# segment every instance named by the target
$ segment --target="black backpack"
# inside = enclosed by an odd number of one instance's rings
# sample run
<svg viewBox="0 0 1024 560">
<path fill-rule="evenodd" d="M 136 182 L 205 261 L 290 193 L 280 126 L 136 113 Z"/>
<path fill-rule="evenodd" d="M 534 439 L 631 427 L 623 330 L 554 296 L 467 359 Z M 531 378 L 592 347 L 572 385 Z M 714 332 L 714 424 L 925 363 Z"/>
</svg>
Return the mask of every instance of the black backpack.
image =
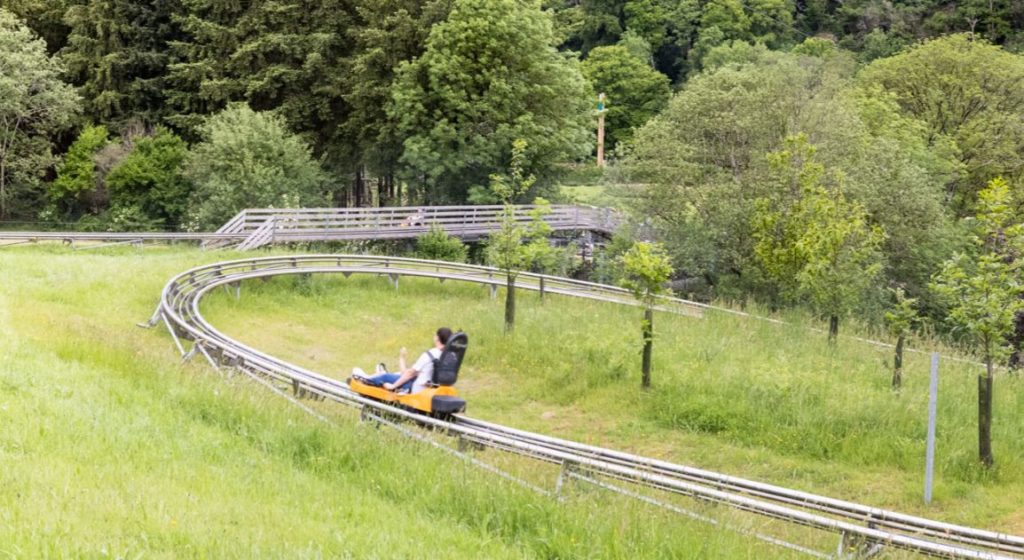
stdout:
<svg viewBox="0 0 1024 560">
<path fill-rule="evenodd" d="M 468 344 L 468 336 L 461 331 L 452 334 L 438 358 L 433 360 L 433 367 L 432 384 L 442 386 L 450 386 L 456 383 L 458 375 Z"/>
</svg>

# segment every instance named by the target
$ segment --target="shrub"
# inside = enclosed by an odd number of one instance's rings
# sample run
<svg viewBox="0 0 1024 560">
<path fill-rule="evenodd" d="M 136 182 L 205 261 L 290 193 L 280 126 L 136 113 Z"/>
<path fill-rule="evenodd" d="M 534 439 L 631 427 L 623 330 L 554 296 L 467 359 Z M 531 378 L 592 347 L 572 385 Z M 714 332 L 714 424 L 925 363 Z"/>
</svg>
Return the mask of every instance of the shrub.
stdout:
<svg viewBox="0 0 1024 560">
<path fill-rule="evenodd" d="M 468 247 L 459 239 L 448 235 L 440 226 L 432 225 L 429 232 L 417 238 L 416 249 L 415 253 L 418 258 L 463 263 L 467 261 Z"/>
<path fill-rule="evenodd" d="M 185 164 L 185 176 L 196 184 L 190 203 L 198 227 L 217 228 L 244 208 L 320 206 L 327 200 L 323 192 L 325 176 L 309 147 L 297 136 L 289 132 L 281 118 L 270 113 L 256 112 L 243 104 L 234 104 L 208 120 L 201 130 L 203 141 L 195 146 L 188 155 Z"/>
</svg>

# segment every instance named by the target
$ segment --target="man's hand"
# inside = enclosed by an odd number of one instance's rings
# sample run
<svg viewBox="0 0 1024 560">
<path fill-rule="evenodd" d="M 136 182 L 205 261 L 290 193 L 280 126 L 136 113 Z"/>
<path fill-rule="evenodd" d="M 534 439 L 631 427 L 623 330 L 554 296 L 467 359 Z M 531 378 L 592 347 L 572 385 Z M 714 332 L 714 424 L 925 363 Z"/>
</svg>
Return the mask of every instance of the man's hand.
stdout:
<svg viewBox="0 0 1024 560">
<path fill-rule="evenodd" d="M 407 356 L 407 351 L 406 347 L 402 347 L 400 350 L 400 358 L 404 360 Z"/>
<path fill-rule="evenodd" d="M 386 389 L 387 390 L 392 390 L 396 389 L 394 384 L 389 382 L 382 383 L 382 387 Z"/>
</svg>

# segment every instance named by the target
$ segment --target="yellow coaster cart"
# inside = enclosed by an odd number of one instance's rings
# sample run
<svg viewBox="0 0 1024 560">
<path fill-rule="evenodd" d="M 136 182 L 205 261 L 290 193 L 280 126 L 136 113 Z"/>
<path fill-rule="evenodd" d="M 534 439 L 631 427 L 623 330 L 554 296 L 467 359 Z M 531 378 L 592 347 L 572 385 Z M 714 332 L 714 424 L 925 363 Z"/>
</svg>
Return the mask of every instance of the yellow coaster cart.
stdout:
<svg viewBox="0 0 1024 560">
<path fill-rule="evenodd" d="M 349 387 L 354 391 L 364 396 L 383 402 L 428 414 L 435 417 L 443 417 L 464 411 L 467 403 L 460 398 L 454 387 L 468 344 L 468 336 L 462 332 L 456 332 L 450 338 L 439 356 L 434 362 L 432 380 L 425 389 L 414 393 L 401 393 L 386 389 L 371 380 L 354 376 L 349 379 Z"/>
</svg>

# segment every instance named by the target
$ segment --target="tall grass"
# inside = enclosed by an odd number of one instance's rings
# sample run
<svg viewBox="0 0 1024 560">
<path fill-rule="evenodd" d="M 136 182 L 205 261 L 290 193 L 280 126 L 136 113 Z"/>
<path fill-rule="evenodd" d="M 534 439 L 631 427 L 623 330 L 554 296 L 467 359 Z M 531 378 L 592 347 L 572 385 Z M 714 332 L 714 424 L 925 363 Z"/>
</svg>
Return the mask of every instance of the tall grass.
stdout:
<svg viewBox="0 0 1024 560">
<path fill-rule="evenodd" d="M 401 345 L 417 353 L 428 346 L 433 329 L 442 324 L 465 329 L 471 336 L 469 355 L 459 386 L 469 402 L 470 414 L 524 428 L 647 453 L 681 462 L 964 523 L 1024 533 L 1020 503 L 1024 503 L 1024 388 L 1019 377 L 1004 375 L 997 379 L 994 436 L 997 468 L 989 473 L 976 463 L 975 368 L 963 362 L 942 361 L 940 378 L 936 504 L 926 509 L 921 502 L 927 411 L 928 359 L 925 354 L 908 354 L 903 391 L 894 394 L 889 388 L 891 351 L 847 338 L 834 347 L 797 317 L 785 326 L 712 311 L 702 319 L 657 315 L 653 389 L 639 389 L 639 310 L 551 296 L 544 305 L 535 297 L 523 297 L 515 335 L 502 335 L 500 303 L 488 299 L 486 288 L 403 278 L 397 291 L 380 278 L 327 276 L 303 280 L 284 278 L 247 284 L 239 301 L 223 296 L 208 303 L 208 317 L 235 337 L 318 371 L 343 377 L 354 364 L 365 368 L 396 354 Z"/>
<path fill-rule="evenodd" d="M 322 424 L 245 378 L 221 378 L 199 363 L 180 367 L 167 333 L 133 326 L 151 313 L 161 286 L 174 274 L 200 262 L 224 259 L 226 255 L 164 249 L 72 253 L 55 247 L 0 251 L 0 557 L 31 558 L 254 558 L 420 558 L 428 556 L 459 558 L 752 558 L 786 556 L 741 537 L 604 494 L 583 492 L 563 504 L 505 483 L 430 448 L 357 422 L 349 411 L 331 412 L 335 425 Z M 307 288 L 308 299 L 282 291 L 276 296 L 311 306 L 336 303 L 334 289 L 325 290 L 316 278 Z M 246 296 L 243 300 L 254 312 L 275 302 Z M 305 323 L 295 309 L 267 309 L 275 317 L 289 310 L 292 325 Z M 297 349 L 296 333 L 280 332 Z M 315 352 L 315 344 L 304 347 L 303 355 Z"/>
</svg>

